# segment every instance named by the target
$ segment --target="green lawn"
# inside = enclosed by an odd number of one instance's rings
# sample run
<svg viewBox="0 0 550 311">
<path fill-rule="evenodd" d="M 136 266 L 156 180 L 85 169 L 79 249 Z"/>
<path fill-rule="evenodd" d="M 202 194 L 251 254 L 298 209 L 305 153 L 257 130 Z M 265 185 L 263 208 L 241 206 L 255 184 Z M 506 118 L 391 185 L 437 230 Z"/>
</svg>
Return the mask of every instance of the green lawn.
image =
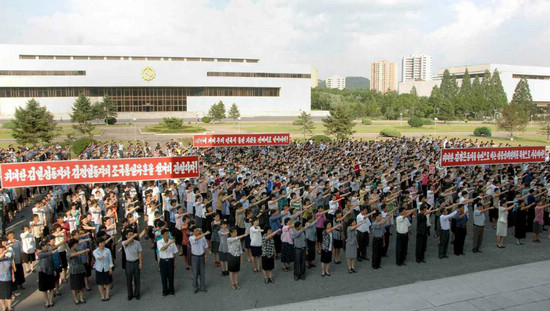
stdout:
<svg viewBox="0 0 550 311">
<path fill-rule="evenodd" d="M 69 134 L 72 134 L 76 136 L 80 136 L 77 131 L 73 129 L 71 125 L 64 124 L 59 126 L 59 131 L 57 135 L 59 137 L 65 137 Z M 0 129 L 0 139 L 13 139 L 12 134 L 12 130 L 10 129 Z M 93 135 L 97 135 L 101 133 L 102 132 L 102 128 L 96 127 L 92 132 Z"/>
<path fill-rule="evenodd" d="M 160 123 L 158 124 L 157 124 L 145 127 L 142 130 L 142 132 L 163 133 L 201 133 L 206 131 L 206 129 L 202 127 L 198 126 L 190 125 L 185 125 L 181 128 L 177 129 L 168 128 L 164 123 Z"/>
</svg>

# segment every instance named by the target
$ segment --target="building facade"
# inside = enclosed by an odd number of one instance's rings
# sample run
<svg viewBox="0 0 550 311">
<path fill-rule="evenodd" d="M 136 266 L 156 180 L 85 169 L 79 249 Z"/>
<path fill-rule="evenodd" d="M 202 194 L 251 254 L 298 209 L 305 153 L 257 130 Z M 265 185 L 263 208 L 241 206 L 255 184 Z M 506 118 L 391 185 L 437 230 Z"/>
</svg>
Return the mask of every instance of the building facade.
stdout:
<svg viewBox="0 0 550 311">
<path fill-rule="evenodd" d="M 319 73 L 317 69 L 313 68 L 311 70 L 311 88 L 315 88 L 319 86 Z"/>
<path fill-rule="evenodd" d="M 330 76 L 332 77 L 327 77 L 326 82 L 326 88 L 337 89 L 343 90 L 346 86 L 346 79 L 345 77 L 337 76 Z"/>
<path fill-rule="evenodd" d="M 270 64 L 254 58 L 236 58 L 207 55 L 201 56 L 176 54 L 169 51 L 157 52 L 146 48 L 128 47 L 64 46 L 0 45 L 0 118 L 11 118 L 17 107 L 22 106 L 33 97 L 58 117 L 68 117 L 75 99 L 81 94 L 88 96 L 92 102 L 101 100 L 107 94 L 115 101 L 119 115 L 132 115 L 141 118 L 161 117 L 175 114 L 184 117 L 193 117 L 206 114 L 212 104 L 223 101 L 227 108 L 235 102 L 243 116 L 288 115 L 297 115 L 302 111 L 310 111 L 311 78 L 310 65 Z"/>
<path fill-rule="evenodd" d="M 375 62 L 371 64 L 370 81 L 370 89 L 385 93 L 389 91 L 396 91 L 397 87 L 396 80 L 397 82 L 396 72 L 396 63 L 390 61 L 382 60 L 384 61 Z"/>
<path fill-rule="evenodd" d="M 416 81 L 424 81 L 431 80 L 432 70 L 432 57 L 428 55 L 411 55 L 407 57 L 404 57 L 402 61 L 402 77 L 401 82 Z"/>
</svg>

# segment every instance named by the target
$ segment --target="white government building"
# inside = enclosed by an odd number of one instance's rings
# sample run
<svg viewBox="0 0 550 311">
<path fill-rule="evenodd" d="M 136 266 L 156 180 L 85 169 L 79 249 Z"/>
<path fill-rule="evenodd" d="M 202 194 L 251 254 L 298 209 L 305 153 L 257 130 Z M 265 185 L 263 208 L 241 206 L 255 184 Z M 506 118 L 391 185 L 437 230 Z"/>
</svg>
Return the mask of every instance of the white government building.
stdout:
<svg viewBox="0 0 550 311">
<path fill-rule="evenodd" d="M 467 68 L 472 81 L 477 76 L 481 80 L 486 70 L 488 70 L 492 73 L 496 70 L 498 70 L 505 93 L 506 92 L 508 101 L 510 102 L 514 93 L 516 87 L 521 78 L 527 79 L 532 97 L 535 104 L 541 107 L 545 107 L 550 105 L 550 67 L 528 66 L 524 66 L 500 64 L 482 64 L 475 65 L 451 67 L 438 69 L 438 75 L 431 80 L 423 81 L 407 81 L 399 83 L 399 93 L 409 93 L 414 85 L 419 96 L 430 96 L 432 90 L 435 85 L 440 86 L 445 69 L 448 69 L 451 75 L 455 75 L 460 86 Z"/>
<path fill-rule="evenodd" d="M 196 117 L 206 115 L 211 105 L 223 100 L 227 110 L 233 103 L 237 104 L 242 116 L 277 116 L 298 115 L 302 111 L 310 111 L 311 78 L 310 65 L 282 64 L 271 64 L 255 58 L 239 58 L 208 55 L 183 54 L 157 48 L 105 46 L 0 45 L 0 118 L 4 119 L 13 117 L 16 107 L 23 106 L 31 97 L 47 107 L 57 118 L 68 118 L 75 99 L 82 93 L 89 97 L 92 102 L 100 101 L 104 95 L 109 95 L 116 103 L 120 118 L 160 118 L 165 116 Z"/>
</svg>

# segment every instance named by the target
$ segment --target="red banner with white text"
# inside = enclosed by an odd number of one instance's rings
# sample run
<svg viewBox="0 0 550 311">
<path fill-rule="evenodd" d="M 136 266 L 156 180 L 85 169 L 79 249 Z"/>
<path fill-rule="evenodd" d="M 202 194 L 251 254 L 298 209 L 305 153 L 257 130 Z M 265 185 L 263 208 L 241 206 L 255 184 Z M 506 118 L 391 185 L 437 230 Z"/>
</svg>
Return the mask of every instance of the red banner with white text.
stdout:
<svg viewBox="0 0 550 311">
<path fill-rule="evenodd" d="M 1 187 L 8 188 L 55 185 L 90 183 L 105 183 L 129 181 L 134 181 L 199 177 L 199 161 L 198 156 L 184 156 L 178 157 L 133 158 L 115 159 L 36 162 L 10 163 L 0 165 Z"/>
<path fill-rule="evenodd" d="M 508 147 L 486 148 L 469 148 L 443 149 L 441 153 L 441 166 L 444 167 L 454 166 L 477 165 L 505 164 L 514 163 L 544 162 L 546 155 L 545 146 L 526 146 L 524 147 Z"/>
<path fill-rule="evenodd" d="M 194 141 L 193 143 L 194 147 L 221 147 L 244 146 L 255 146 L 286 145 L 290 144 L 290 133 L 263 133 L 261 134 L 224 134 L 202 135 L 194 135 Z"/>
</svg>

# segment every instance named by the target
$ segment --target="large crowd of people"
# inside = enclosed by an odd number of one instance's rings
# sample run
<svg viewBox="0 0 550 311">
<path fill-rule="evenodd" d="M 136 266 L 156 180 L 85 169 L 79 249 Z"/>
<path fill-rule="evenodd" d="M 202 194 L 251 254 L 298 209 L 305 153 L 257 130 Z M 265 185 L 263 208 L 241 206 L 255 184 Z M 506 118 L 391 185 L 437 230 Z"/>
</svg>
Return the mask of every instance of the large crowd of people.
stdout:
<svg viewBox="0 0 550 311">
<path fill-rule="evenodd" d="M 75 305 L 86 303 L 87 292 L 96 283 L 101 301 L 110 301 L 110 288 L 113 282 L 114 266 L 125 268 L 128 300 L 141 299 L 140 272 L 144 265 L 157 265 L 160 275 L 159 295 L 174 295 L 174 271 L 178 263 L 192 272 L 194 294 L 208 289 L 205 266 L 211 264 L 224 276 L 228 276 L 228 289 L 239 290 L 239 272 L 246 261 L 254 273 L 261 273 L 265 284 L 275 283 L 274 272 L 277 265 L 284 272 L 292 272 L 295 281 L 305 280 L 308 273 L 318 273 L 324 277 L 331 277 L 331 265 L 345 263 L 350 275 L 357 273 L 356 262 L 370 260 L 372 270 L 393 263 L 406 266 L 409 242 L 414 240 L 414 262 L 424 264 L 429 235 L 437 236 L 438 258 L 444 261 L 451 253 L 457 256 L 465 255 L 465 239 L 472 238 L 472 252 L 478 254 L 486 247 L 506 248 L 505 237 L 510 234 L 519 248 L 525 243 L 540 243 L 545 226 L 549 224 L 550 171 L 547 162 L 515 165 L 472 166 L 445 168 L 438 166 L 441 148 L 491 147 L 495 144 L 463 139 L 397 138 L 384 141 L 307 142 L 275 147 L 192 148 L 177 140 L 151 146 L 144 142 L 111 142 L 90 145 L 78 158 L 87 159 L 189 155 L 200 154 L 200 179 L 164 180 L 107 184 L 103 183 L 0 190 L 0 204 L 5 225 L 15 213 L 30 204 L 33 219 L 27 219 L 18 237 L 10 230 L 2 235 L 0 249 L 0 308 L 12 310 L 12 292 L 24 289 L 25 278 L 30 273 L 38 273 L 38 290 L 43 293 L 45 308 L 54 307 L 61 283 L 68 282 Z M 1 162 L 69 160 L 68 150 L 56 145 L 49 147 L 0 149 Z M 484 234 L 487 225 L 496 229 L 495 242 Z M 153 248 L 154 257 L 143 258 L 143 248 Z"/>
</svg>

